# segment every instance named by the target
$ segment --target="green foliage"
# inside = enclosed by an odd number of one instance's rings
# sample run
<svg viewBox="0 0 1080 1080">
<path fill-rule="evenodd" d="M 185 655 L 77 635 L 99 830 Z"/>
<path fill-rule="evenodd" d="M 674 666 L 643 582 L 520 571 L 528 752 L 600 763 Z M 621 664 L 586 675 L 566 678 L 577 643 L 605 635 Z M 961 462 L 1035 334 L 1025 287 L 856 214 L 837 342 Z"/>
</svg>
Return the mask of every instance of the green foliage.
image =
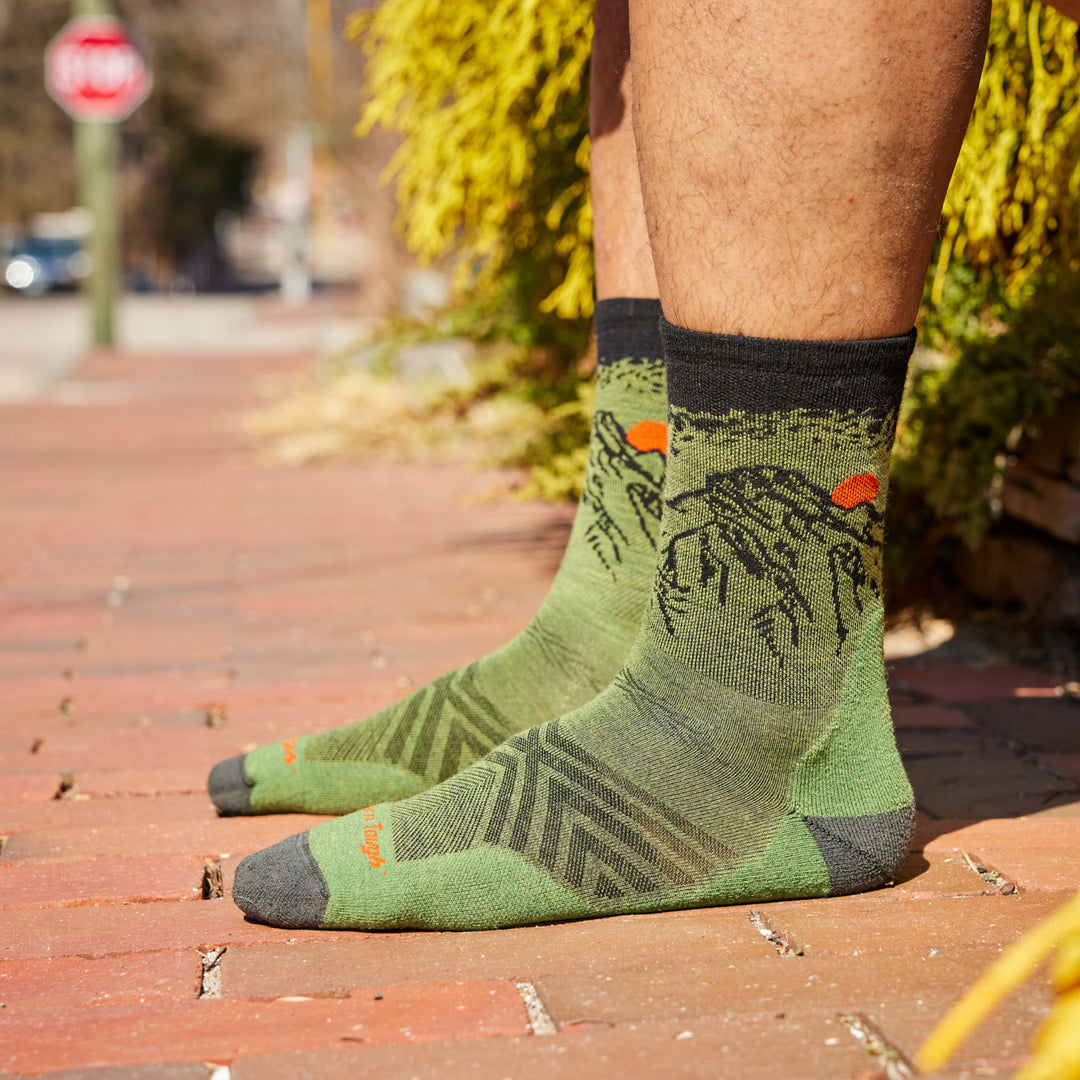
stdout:
<svg viewBox="0 0 1080 1080">
<path fill-rule="evenodd" d="M 1080 309 L 1080 274 L 1072 272 L 1061 278 L 1051 274 L 1029 279 L 1022 296 L 1010 301 L 999 281 L 978 279 L 970 267 L 954 267 L 940 307 L 950 314 L 952 356 L 939 354 L 936 362 L 915 365 L 910 379 L 894 457 L 892 571 L 900 577 L 925 567 L 942 541 L 952 537 L 976 548 L 992 519 L 1002 470 L 1024 431 L 1034 430 L 1064 396 L 1080 393 L 1080 341 L 1077 334 L 1077 313 Z M 979 300 L 983 306 L 976 319 L 973 309 Z"/>
<path fill-rule="evenodd" d="M 402 226 L 411 249 L 428 258 L 457 255 L 463 288 L 492 304 L 514 302 L 517 317 L 539 339 L 554 338 L 557 321 L 586 319 L 592 310 L 591 211 L 589 200 L 586 77 L 592 30 L 590 8 L 563 0 L 500 0 L 494 5 L 465 0 L 450 11 L 431 0 L 385 0 L 376 11 L 355 15 L 350 28 L 369 55 L 368 96 L 359 131 L 381 125 L 399 132 L 402 143 L 387 173 L 396 179 Z M 935 262 L 931 306 L 941 303 L 952 259 L 962 259 L 983 272 L 996 271 L 1014 296 L 1045 259 L 1075 258 L 1080 218 L 1080 64 L 1075 23 L 1037 0 L 995 0 L 988 53 L 968 132 L 944 207 L 942 239 Z"/>
<path fill-rule="evenodd" d="M 941 301 L 945 286 L 945 274 L 952 257 L 961 257 L 980 270 L 997 272 L 1008 291 L 1016 297 L 1026 280 L 1047 260 L 1075 261 L 1080 223 L 1080 61 L 1076 23 L 1036 0 L 995 0 L 991 20 L 989 46 L 975 106 L 943 211 L 943 235 L 936 262 L 931 304 Z"/>
<path fill-rule="evenodd" d="M 520 493 L 523 498 L 538 497 L 553 501 L 579 498 L 582 492 L 584 475 L 589 453 L 588 443 L 596 390 L 590 379 L 576 383 L 574 398 L 546 411 L 544 424 L 529 444 L 530 479 Z"/>
</svg>

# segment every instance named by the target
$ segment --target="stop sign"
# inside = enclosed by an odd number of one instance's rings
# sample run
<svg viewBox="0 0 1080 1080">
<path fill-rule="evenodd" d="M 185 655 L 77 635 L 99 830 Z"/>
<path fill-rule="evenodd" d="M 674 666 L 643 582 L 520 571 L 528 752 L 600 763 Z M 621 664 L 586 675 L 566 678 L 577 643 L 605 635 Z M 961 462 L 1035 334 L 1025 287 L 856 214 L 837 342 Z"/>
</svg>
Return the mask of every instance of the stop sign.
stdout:
<svg viewBox="0 0 1080 1080">
<path fill-rule="evenodd" d="M 141 52 L 118 19 L 110 16 L 79 16 L 69 21 L 47 46 L 45 56 L 46 88 L 51 97 L 75 120 L 122 121 L 145 100 L 152 88 L 152 76 Z"/>
</svg>

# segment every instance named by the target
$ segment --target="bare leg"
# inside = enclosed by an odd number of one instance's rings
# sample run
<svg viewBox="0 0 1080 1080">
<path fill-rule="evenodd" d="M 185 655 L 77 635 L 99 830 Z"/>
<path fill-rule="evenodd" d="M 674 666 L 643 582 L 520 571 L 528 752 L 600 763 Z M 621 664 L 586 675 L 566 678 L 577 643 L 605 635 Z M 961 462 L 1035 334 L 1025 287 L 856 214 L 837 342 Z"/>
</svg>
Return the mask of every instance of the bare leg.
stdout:
<svg viewBox="0 0 1080 1080">
<path fill-rule="evenodd" d="M 617 297 L 656 298 L 658 294 L 642 200 L 632 119 L 632 84 L 627 0 L 597 0 L 590 86 L 591 186 L 593 203 L 597 298 L 601 300 Z"/>
<path fill-rule="evenodd" d="M 825 340 L 879 337 L 907 331 L 913 324 L 945 192 L 973 102 L 985 46 L 989 6 L 987 0 L 894 0 L 871 4 L 840 0 L 801 0 L 780 4 L 751 0 L 633 0 L 630 6 L 635 76 L 635 120 L 646 209 L 664 312 L 669 321 L 692 329 L 763 337 Z"/>
</svg>

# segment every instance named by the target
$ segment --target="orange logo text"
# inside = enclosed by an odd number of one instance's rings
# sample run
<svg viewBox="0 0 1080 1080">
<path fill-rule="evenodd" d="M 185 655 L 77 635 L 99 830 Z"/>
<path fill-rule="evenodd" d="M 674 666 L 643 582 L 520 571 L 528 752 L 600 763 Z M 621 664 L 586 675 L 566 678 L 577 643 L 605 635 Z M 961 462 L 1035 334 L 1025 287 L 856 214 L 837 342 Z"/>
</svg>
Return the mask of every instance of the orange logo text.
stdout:
<svg viewBox="0 0 1080 1080">
<path fill-rule="evenodd" d="M 296 739 L 291 739 L 283 742 L 283 760 L 286 765 L 291 765 L 299 759 L 296 753 Z"/>
<path fill-rule="evenodd" d="M 369 864 L 374 868 L 378 868 L 387 862 L 380 854 L 379 833 L 383 829 L 383 824 L 375 821 L 375 812 L 373 807 L 367 807 L 362 812 L 364 840 L 364 844 L 359 849 L 368 859 Z"/>
</svg>

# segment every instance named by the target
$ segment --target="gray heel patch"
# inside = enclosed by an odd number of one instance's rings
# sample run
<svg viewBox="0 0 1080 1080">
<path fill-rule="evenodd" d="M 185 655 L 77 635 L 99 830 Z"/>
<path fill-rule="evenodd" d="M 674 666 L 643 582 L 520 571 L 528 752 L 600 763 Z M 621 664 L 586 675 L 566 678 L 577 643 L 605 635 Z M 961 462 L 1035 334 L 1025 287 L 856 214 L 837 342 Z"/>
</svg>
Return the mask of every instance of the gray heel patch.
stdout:
<svg viewBox="0 0 1080 1080">
<path fill-rule="evenodd" d="M 814 839 L 825 862 L 830 876 L 830 895 L 841 895 L 868 890 L 892 882 L 909 849 L 915 822 L 915 811 L 913 805 L 882 813 L 847 817 L 803 817 L 803 821 Z"/>
<path fill-rule="evenodd" d="M 225 816 L 250 815 L 252 811 L 251 806 L 251 791 L 254 785 L 247 777 L 244 765 L 244 755 L 238 755 L 218 763 L 211 771 L 208 781 L 208 793 L 221 814 Z"/>
<path fill-rule="evenodd" d="M 244 912 L 259 921 L 278 927 L 315 929 L 320 927 L 329 901 L 328 885 L 311 852 L 307 833 L 300 833 L 245 858 L 237 867 L 232 893 L 233 899 Z"/>
</svg>

